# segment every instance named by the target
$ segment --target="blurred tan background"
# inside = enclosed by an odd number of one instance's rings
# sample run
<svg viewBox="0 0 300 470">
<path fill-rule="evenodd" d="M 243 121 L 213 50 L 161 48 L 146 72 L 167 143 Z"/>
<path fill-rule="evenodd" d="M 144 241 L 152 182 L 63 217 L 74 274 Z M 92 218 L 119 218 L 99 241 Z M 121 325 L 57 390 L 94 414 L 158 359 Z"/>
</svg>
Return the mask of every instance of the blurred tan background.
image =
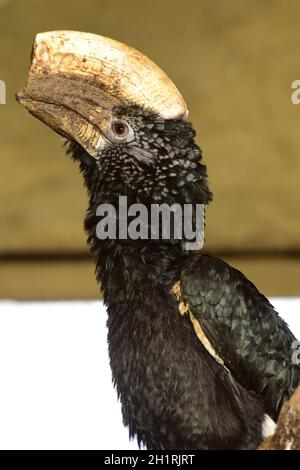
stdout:
<svg viewBox="0 0 300 470">
<path fill-rule="evenodd" d="M 105 35 L 129 44 L 147 54 L 170 75 L 186 99 L 208 169 L 210 182 L 215 198 L 208 211 L 205 251 L 221 256 L 243 271 L 266 295 L 300 295 L 300 219 L 299 215 L 300 145 L 300 107 L 291 103 L 291 83 L 300 77 L 300 2 L 295 0 L 157 0 L 147 1 L 97 0 L 72 1 L 52 0 L 0 0 L 0 79 L 7 83 L 7 104 L 0 106 L 0 297 L 24 299 L 37 298 L 93 298 L 99 296 L 82 226 L 87 201 L 78 169 L 64 154 L 61 138 L 28 114 L 14 101 L 14 93 L 25 85 L 32 41 L 37 32 L 56 29 L 69 29 L 87 31 Z"/>
</svg>

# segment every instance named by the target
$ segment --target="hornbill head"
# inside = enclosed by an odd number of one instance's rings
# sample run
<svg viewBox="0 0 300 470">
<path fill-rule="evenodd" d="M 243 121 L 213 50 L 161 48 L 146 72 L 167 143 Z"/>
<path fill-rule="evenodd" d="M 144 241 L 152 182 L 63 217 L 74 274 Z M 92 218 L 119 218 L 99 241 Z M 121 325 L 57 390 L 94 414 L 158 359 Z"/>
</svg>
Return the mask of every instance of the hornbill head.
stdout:
<svg viewBox="0 0 300 470">
<path fill-rule="evenodd" d="M 93 192 L 96 186 L 123 194 L 134 194 L 137 200 L 147 199 L 155 202 L 176 200 L 184 193 L 184 202 L 208 203 L 210 195 L 205 182 L 206 173 L 205 166 L 200 163 L 201 151 L 194 141 L 195 133 L 190 123 L 186 122 L 188 112 L 183 98 L 173 83 L 152 61 L 136 50 L 113 40 L 92 34 L 68 31 L 55 31 L 37 34 L 33 48 L 28 82 L 25 88 L 17 94 L 17 100 L 35 116 L 68 140 L 69 149 L 80 162 L 85 175 L 88 189 Z"/>
</svg>

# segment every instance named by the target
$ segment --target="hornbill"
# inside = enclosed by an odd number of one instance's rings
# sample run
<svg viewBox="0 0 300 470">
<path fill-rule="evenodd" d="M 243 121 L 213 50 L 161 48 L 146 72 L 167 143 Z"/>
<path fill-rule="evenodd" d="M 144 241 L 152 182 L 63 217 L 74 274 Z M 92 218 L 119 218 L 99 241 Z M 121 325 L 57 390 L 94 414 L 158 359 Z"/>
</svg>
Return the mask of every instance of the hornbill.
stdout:
<svg viewBox="0 0 300 470">
<path fill-rule="evenodd" d="M 136 436 L 139 445 L 152 449 L 255 449 L 273 426 L 281 406 L 300 382 L 300 366 L 293 363 L 293 334 L 268 301 L 242 273 L 219 259 L 187 249 L 186 239 L 159 236 L 155 239 L 121 237 L 101 239 L 97 236 L 97 207 L 109 203 L 116 207 L 120 196 L 126 196 L 129 204 L 141 203 L 149 209 L 154 204 L 207 205 L 213 197 L 208 188 L 206 167 L 202 162 L 201 151 L 195 141 L 195 131 L 188 121 L 186 104 L 174 84 L 154 63 L 138 51 L 116 41 L 92 34 L 67 31 L 56 31 L 38 34 L 34 43 L 27 85 L 17 96 L 17 100 L 32 114 L 67 139 L 67 150 L 79 164 L 89 196 L 89 205 L 85 221 L 88 242 L 96 260 L 96 276 L 101 286 L 108 315 L 107 321 L 109 353 L 113 379 L 122 405 L 123 420 L 131 436 Z"/>
</svg>

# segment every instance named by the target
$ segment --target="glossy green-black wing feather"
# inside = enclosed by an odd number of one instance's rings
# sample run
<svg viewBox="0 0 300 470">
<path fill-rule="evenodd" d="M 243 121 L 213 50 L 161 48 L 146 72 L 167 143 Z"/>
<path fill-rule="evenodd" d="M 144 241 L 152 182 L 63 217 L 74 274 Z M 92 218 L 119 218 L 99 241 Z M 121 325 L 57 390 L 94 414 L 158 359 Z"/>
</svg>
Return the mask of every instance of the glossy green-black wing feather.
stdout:
<svg viewBox="0 0 300 470">
<path fill-rule="evenodd" d="M 266 412 L 276 419 L 282 403 L 289 397 L 300 382 L 300 365 L 295 362 L 295 338 L 284 321 L 277 313 L 269 302 L 243 274 L 219 259 L 208 256 L 195 256 L 184 268 L 181 278 L 181 291 L 183 299 L 188 304 L 191 311 L 201 325 L 210 342 L 239 382 L 264 398 Z"/>
</svg>

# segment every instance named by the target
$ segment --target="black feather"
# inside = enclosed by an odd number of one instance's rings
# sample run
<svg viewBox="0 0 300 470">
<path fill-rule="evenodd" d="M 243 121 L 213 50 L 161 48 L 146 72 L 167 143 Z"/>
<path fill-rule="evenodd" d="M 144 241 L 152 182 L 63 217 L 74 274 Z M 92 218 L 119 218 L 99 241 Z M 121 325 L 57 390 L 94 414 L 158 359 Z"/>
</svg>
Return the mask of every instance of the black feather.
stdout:
<svg viewBox="0 0 300 470">
<path fill-rule="evenodd" d="M 108 314 L 108 341 L 113 380 L 122 404 L 123 418 L 131 436 L 136 436 L 140 444 L 152 449 L 254 449 L 261 443 L 264 414 L 268 409 L 275 415 L 281 402 L 289 393 L 299 379 L 290 372 L 290 345 L 292 335 L 267 302 L 245 278 L 220 262 L 207 257 L 201 260 L 192 253 L 185 251 L 183 243 L 171 237 L 167 240 L 99 240 L 96 235 L 97 216 L 96 209 L 102 203 L 117 204 L 119 195 L 128 196 L 128 204 L 142 202 L 148 207 L 153 203 L 208 204 L 212 197 L 207 185 L 206 168 L 202 163 L 201 151 L 194 141 L 195 133 L 191 125 L 181 120 L 164 121 L 152 113 L 136 106 L 129 106 L 115 111 L 115 116 L 127 120 L 135 134 L 135 142 L 127 144 L 110 144 L 95 160 L 75 143 L 69 143 L 69 151 L 80 164 L 90 201 L 85 223 L 89 244 L 96 259 L 96 276 L 101 285 Z M 183 286 L 183 294 L 219 352 L 225 356 L 230 373 L 210 355 L 199 341 L 189 319 L 180 315 L 177 302 L 170 289 L 181 277 Z"/>
</svg>

